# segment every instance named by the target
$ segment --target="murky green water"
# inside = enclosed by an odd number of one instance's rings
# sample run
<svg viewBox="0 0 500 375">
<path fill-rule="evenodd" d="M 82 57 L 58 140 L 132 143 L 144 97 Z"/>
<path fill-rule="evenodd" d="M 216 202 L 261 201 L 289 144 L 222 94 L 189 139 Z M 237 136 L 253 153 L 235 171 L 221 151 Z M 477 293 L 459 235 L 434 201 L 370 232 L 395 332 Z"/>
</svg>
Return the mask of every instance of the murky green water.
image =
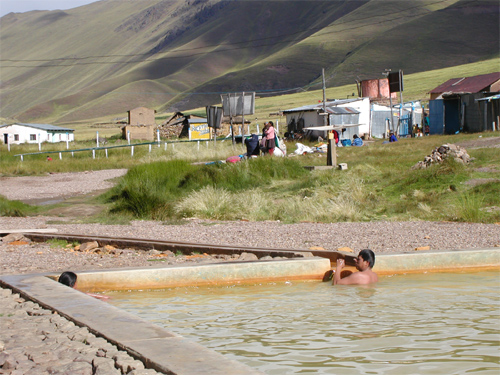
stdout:
<svg viewBox="0 0 500 375">
<path fill-rule="evenodd" d="M 418 374 L 500 374 L 500 272 L 485 272 L 472 274 L 426 274 L 383 277 L 376 287 L 348 286 L 332 286 L 328 283 L 314 282 L 299 282 L 226 287 L 178 288 L 161 291 L 112 293 L 111 303 L 145 319 L 268 374 Z"/>
</svg>

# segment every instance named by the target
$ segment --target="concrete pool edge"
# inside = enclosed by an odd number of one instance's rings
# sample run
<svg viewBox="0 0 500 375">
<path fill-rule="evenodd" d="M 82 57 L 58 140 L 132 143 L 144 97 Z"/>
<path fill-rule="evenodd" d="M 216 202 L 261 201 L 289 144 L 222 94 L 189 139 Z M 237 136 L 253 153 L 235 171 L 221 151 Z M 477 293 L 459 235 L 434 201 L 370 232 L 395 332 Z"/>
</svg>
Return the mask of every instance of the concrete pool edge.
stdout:
<svg viewBox="0 0 500 375">
<path fill-rule="evenodd" d="M 236 361 L 229 359 L 216 352 L 158 326 L 147 322 L 133 315 L 104 302 L 56 282 L 53 278 L 55 274 L 48 274 L 0 276 L 0 285 L 9 289 L 49 310 L 56 311 L 62 316 L 82 327 L 87 327 L 90 332 L 105 339 L 133 357 L 143 362 L 146 367 L 169 374 L 190 375 L 199 374 L 201 369 L 208 374 L 258 375 L 263 373 Z M 257 280 L 256 271 L 261 281 L 283 280 L 284 274 L 288 274 L 288 280 L 305 279 L 320 279 L 330 267 L 330 260 L 323 258 L 304 258 L 296 259 L 268 261 L 224 263 L 225 268 L 231 267 L 235 269 L 233 282 L 238 282 L 246 274 L 245 269 L 251 269 L 251 280 Z M 103 274 L 110 276 L 121 275 L 129 279 L 136 272 L 147 272 L 151 274 L 166 273 L 179 270 L 196 277 L 200 270 L 207 271 L 213 269 L 222 276 L 221 283 L 226 285 L 230 280 L 226 273 L 220 274 L 221 263 L 183 267 L 154 268 L 143 270 L 137 269 L 78 272 L 79 279 L 98 277 Z M 262 272 L 258 272 L 259 267 Z"/>
<path fill-rule="evenodd" d="M 391 254 L 387 254 L 377 255 L 375 264 L 374 271 L 381 275 L 400 273 L 442 272 L 462 270 L 471 270 L 500 269 L 500 247 L 495 248 L 473 249 L 461 249 L 442 251 L 421 251 L 409 253 Z"/>
</svg>

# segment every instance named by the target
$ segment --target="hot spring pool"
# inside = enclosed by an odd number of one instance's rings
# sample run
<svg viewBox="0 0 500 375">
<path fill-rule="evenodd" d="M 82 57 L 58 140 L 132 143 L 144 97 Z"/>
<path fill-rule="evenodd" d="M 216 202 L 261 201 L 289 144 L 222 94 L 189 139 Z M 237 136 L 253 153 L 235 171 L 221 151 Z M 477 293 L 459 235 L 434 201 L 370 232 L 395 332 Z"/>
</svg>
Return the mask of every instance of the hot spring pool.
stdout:
<svg viewBox="0 0 500 375">
<path fill-rule="evenodd" d="M 497 270 L 478 273 L 436 273 L 384 276 L 375 287 L 351 286 L 333 286 L 329 283 L 315 282 L 295 282 L 223 287 L 187 287 L 162 290 L 106 293 L 112 296 L 111 303 L 136 315 L 268 374 L 495 374 L 500 374 L 500 274 Z"/>
</svg>

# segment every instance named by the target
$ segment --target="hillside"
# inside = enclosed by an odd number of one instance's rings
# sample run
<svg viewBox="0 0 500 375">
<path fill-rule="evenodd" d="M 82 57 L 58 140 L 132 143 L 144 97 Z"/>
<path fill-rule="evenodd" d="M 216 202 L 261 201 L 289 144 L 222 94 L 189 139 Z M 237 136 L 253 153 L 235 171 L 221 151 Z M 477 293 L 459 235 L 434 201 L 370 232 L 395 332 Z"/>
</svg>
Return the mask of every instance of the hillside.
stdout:
<svg viewBox="0 0 500 375">
<path fill-rule="evenodd" d="M 256 91 L 262 96 L 317 89 L 321 68 L 325 68 L 329 87 L 351 84 L 357 79 L 377 78 L 385 68 L 401 69 L 410 74 L 499 58 L 499 9 L 497 0 L 360 0 L 302 1 L 142 0 L 104 0 L 66 11 L 36 11 L 19 14 L 9 14 L 1 18 L 0 27 L 1 56 L 0 75 L 0 117 L 36 122 L 46 121 L 63 123 L 125 114 L 127 110 L 143 105 L 163 111 L 183 110 L 218 103 L 221 92 Z"/>
</svg>

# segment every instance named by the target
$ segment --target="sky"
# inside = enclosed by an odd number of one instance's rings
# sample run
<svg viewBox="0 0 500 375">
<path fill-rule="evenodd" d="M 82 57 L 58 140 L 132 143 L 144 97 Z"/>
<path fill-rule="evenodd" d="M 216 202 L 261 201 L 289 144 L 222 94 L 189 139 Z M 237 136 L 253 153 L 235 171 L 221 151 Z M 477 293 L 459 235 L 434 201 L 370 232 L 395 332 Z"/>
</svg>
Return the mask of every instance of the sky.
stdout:
<svg viewBox="0 0 500 375">
<path fill-rule="evenodd" d="M 59 9 L 64 10 L 73 8 L 94 2 L 99 0 L 0 0 L 0 17 L 11 12 L 25 12 L 33 10 L 52 10 Z"/>
</svg>

